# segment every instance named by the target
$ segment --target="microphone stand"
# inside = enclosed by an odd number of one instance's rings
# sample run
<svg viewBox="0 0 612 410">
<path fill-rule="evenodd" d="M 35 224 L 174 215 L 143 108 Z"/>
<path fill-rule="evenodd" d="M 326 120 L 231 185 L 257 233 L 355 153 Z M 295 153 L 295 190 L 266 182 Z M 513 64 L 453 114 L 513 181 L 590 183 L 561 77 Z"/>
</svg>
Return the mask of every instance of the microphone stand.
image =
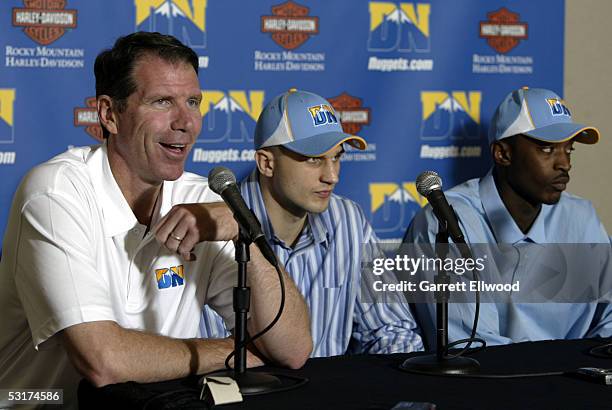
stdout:
<svg viewBox="0 0 612 410">
<path fill-rule="evenodd" d="M 445 354 L 448 343 L 448 306 L 449 294 L 448 287 L 444 287 L 443 291 L 436 290 L 435 294 L 436 304 L 436 353 L 412 357 L 406 360 L 400 365 L 400 369 L 408 372 L 433 375 L 438 374 L 469 374 L 478 372 L 480 368 L 479 362 L 475 359 L 461 356 L 449 358 Z M 448 243 L 449 235 L 446 224 L 439 220 L 439 228 L 436 237 L 436 256 L 442 260 L 446 258 L 449 248 Z M 444 284 L 448 285 L 450 282 L 450 277 L 444 268 L 439 270 L 434 279 L 436 285 Z M 466 257 L 465 253 L 468 249 L 462 249 L 462 257 Z M 468 246 L 465 243 L 461 244 L 457 244 L 459 247 Z"/>
<path fill-rule="evenodd" d="M 233 307 L 235 314 L 234 341 L 234 369 L 223 370 L 207 374 L 206 377 L 224 376 L 232 378 L 236 381 L 243 396 L 263 394 L 286 390 L 300 386 L 304 381 L 299 378 L 282 375 L 273 375 L 263 372 L 247 372 L 247 349 L 245 343 L 247 336 L 247 316 L 250 304 L 250 289 L 247 285 L 247 265 L 250 259 L 249 245 L 253 242 L 239 223 L 239 236 L 235 246 L 235 259 L 238 264 L 238 272 L 237 285 L 233 291 Z M 287 386 L 280 379 L 300 380 L 300 383 Z"/>
</svg>

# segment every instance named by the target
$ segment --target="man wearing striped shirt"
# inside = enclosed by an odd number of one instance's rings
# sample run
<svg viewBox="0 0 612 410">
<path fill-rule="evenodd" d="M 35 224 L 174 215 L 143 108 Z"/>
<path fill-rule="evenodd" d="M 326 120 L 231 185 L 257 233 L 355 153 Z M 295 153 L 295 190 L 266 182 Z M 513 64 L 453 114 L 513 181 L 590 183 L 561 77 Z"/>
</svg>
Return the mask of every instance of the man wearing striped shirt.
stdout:
<svg viewBox="0 0 612 410">
<path fill-rule="evenodd" d="M 242 195 L 260 221 L 264 232 L 273 249 L 303 295 L 310 310 L 313 341 L 313 357 L 340 355 L 347 353 L 383 353 L 406 352 L 422 349 L 422 342 L 415 322 L 406 303 L 370 303 L 375 300 L 362 292 L 370 286 L 362 286 L 361 266 L 363 249 L 376 248 L 377 238 L 359 206 L 352 201 L 332 193 L 339 180 L 340 159 L 346 143 L 358 149 L 365 149 L 367 143 L 360 137 L 344 134 L 331 104 L 322 97 L 308 92 L 292 89 L 273 99 L 264 109 L 258 120 L 255 132 L 256 168 L 240 185 Z M 228 334 L 221 319 L 210 309 L 205 308 L 200 326 L 203 337 L 224 337 Z"/>
</svg>

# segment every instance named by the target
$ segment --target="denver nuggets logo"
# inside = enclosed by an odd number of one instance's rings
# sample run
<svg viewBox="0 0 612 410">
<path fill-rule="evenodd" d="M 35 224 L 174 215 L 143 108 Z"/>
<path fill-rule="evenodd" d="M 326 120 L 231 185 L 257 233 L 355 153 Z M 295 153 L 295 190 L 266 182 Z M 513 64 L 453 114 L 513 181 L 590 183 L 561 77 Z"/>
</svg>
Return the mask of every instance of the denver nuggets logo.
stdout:
<svg viewBox="0 0 612 410">
<path fill-rule="evenodd" d="M 426 3 L 401 3 L 373 1 L 369 3 L 370 25 L 368 43 L 368 51 L 430 52 L 430 21 L 431 5 Z"/>
<path fill-rule="evenodd" d="M 369 183 L 369 190 L 371 201 L 371 205 L 370 210 L 371 216 L 370 220 L 377 233 L 381 234 L 386 237 L 401 237 L 414 215 L 422 207 L 427 204 L 427 200 L 418 193 L 414 182 L 405 182 L 401 184 L 389 182 L 381 183 Z"/>
<path fill-rule="evenodd" d="M 16 96 L 16 89 L 0 89 L 0 143 L 10 143 L 14 142 L 13 132 L 14 122 L 14 103 Z"/>
<path fill-rule="evenodd" d="M 308 110 L 312 118 L 314 126 L 320 126 L 328 124 L 337 124 L 338 120 L 333 109 L 330 105 L 324 104 L 319 105 L 308 107 Z"/>
<path fill-rule="evenodd" d="M 74 125 L 77 126 L 85 127 L 85 131 L 93 138 L 99 141 L 103 141 L 102 129 L 99 123 L 96 107 L 96 97 L 90 97 L 85 100 L 86 107 L 80 107 L 74 108 L 73 114 L 74 116 Z"/>
<path fill-rule="evenodd" d="M 571 114 L 569 110 L 562 100 L 556 99 L 548 99 L 546 100 L 549 105 L 551 110 L 551 114 L 554 116 L 571 116 Z"/>
<path fill-rule="evenodd" d="M 192 48 L 206 48 L 206 20 L 207 0 L 134 0 L 136 11 L 135 31 L 155 31 L 173 35 Z"/>
<path fill-rule="evenodd" d="M 421 138 L 425 140 L 442 140 L 448 138 L 460 139 L 463 138 L 473 138 L 475 139 L 480 137 L 480 128 L 481 92 L 477 91 L 453 91 L 449 93 L 442 91 L 421 91 L 422 113 Z"/>
<path fill-rule="evenodd" d="M 214 90 L 202 90 L 202 102 L 200 106 L 201 115 L 204 119 L 202 135 L 206 135 L 199 142 L 211 143 L 215 142 L 252 142 L 255 123 L 263 109 L 264 96 L 264 90 L 232 90 L 228 91 Z"/>
<path fill-rule="evenodd" d="M 184 284 L 184 269 L 183 265 L 179 265 L 168 268 L 157 269 L 155 270 L 158 289 L 164 289 L 172 287 L 183 286 Z"/>
</svg>

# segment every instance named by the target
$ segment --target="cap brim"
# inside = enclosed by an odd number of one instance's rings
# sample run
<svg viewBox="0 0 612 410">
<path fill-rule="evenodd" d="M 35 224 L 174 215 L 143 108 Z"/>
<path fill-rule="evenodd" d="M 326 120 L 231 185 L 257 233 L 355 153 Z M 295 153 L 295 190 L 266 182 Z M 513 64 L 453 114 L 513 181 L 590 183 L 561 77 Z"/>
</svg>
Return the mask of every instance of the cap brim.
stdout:
<svg viewBox="0 0 612 410">
<path fill-rule="evenodd" d="M 367 146 L 366 141 L 362 138 L 357 136 L 336 132 L 330 132 L 328 133 L 320 134 L 307 138 L 287 143 L 282 145 L 285 148 L 302 155 L 310 157 L 318 157 L 323 156 L 340 144 L 345 142 L 360 150 L 364 150 Z"/>
<path fill-rule="evenodd" d="M 564 142 L 573 139 L 577 142 L 588 144 L 594 144 L 598 142 L 600 137 L 600 133 L 596 128 L 574 123 L 557 123 L 530 131 L 522 134 L 541 141 L 556 143 Z"/>
</svg>

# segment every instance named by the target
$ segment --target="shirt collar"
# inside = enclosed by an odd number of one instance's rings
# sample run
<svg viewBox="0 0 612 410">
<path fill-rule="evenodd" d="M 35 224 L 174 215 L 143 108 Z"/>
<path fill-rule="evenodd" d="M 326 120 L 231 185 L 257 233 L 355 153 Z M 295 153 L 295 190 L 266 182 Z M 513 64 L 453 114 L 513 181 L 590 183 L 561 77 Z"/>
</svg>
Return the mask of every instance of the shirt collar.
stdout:
<svg viewBox="0 0 612 410">
<path fill-rule="evenodd" d="M 327 245 L 329 238 L 329 230 L 322 215 L 328 211 L 324 211 L 324 213 L 308 213 L 308 219 L 312 234 L 316 243 L 323 244 Z"/>
<path fill-rule="evenodd" d="M 112 172 L 108 158 L 107 144 L 106 140 L 92 155 L 87 164 L 98 200 L 100 201 L 103 217 L 103 223 L 106 236 L 111 237 L 125 232 L 135 227 L 139 223 L 116 181 Z M 172 205 L 172 181 L 164 181 L 161 193 L 162 196 L 156 205 L 151 225 L 171 209 Z"/>
<path fill-rule="evenodd" d="M 528 233 L 524 235 L 508 211 L 499 194 L 495 182 L 491 169 L 479 182 L 479 191 L 481 200 L 488 220 L 498 243 L 507 243 L 512 244 L 521 241 L 528 241 L 538 243 L 546 243 L 546 237 L 545 220 L 552 206 L 543 204 L 540 211 Z"/>
<path fill-rule="evenodd" d="M 241 191 L 243 195 L 251 205 L 252 210 L 259 220 L 266 238 L 285 247 L 287 247 L 282 240 L 275 235 L 273 227 L 267 213 L 259 182 L 259 173 L 256 167 L 242 183 Z M 304 236 L 312 236 L 315 243 L 327 243 L 328 239 L 328 230 L 323 218 L 322 214 L 312 213 L 308 213 L 307 218 L 307 226 L 303 229 L 297 242 L 303 242 Z"/>
</svg>

